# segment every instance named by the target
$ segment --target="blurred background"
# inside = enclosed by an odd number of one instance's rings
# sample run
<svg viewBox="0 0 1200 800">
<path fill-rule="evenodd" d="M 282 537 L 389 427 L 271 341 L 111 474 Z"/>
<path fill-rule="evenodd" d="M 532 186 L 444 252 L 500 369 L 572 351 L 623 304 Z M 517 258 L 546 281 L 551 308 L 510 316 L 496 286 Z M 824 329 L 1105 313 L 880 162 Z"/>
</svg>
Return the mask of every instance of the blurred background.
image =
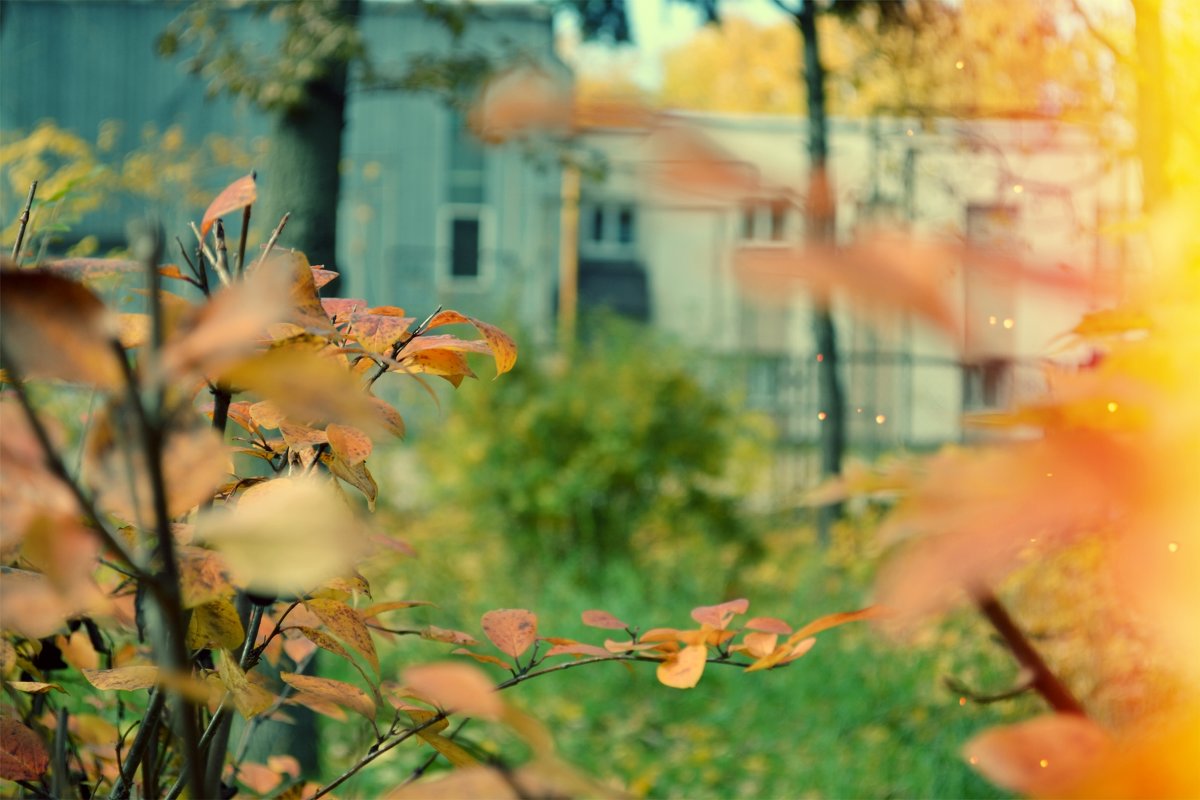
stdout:
<svg viewBox="0 0 1200 800">
<path fill-rule="evenodd" d="M 859 460 L 897 459 L 980 436 L 962 425 L 963 414 L 996 410 L 1041 389 L 1044 358 L 1086 363 L 1089 352 L 1055 350 L 1056 336 L 1116 297 L 1147 261 L 1134 221 L 1163 200 L 1171 174 L 1194 160 L 1194 146 L 1167 135 L 1170 109 L 1200 100 L 1181 80 L 1200 43 L 1197 6 L 1183 0 L 577 0 L 573 2 L 6 0 L 0 6 L 0 221 L 14 222 L 32 179 L 41 182 L 28 244 L 33 254 L 88 258 L 122 251 L 126 219 L 150 211 L 186 243 L 207 202 L 230 180 L 256 169 L 260 190 L 250 242 L 263 243 L 285 210 L 293 213 L 281 241 L 341 274 L 331 291 L 423 317 L 441 305 L 502 325 L 522 346 L 518 369 L 498 381 L 439 387 L 436 400 L 402 379 L 384 388 L 406 413 L 409 440 L 372 460 L 382 490 L 379 522 L 420 554 L 382 558 L 365 568 L 381 596 L 439 600 L 440 609 L 413 611 L 415 621 L 471 630 L 485 609 L 518 605 L 538 612 L 544 633 L 582 637 L 579 610 L 601 607 L 649 627 L 683 619 L 692 606 L 746 595 L 755 613 L 804 619 L 866 603 L 880 548 L 870 537 L 880 506 L 811 508 L 804 493 Z M 964 706 L 944 678 L 1004 689 L 1017 669 L 971 616 L 955 617 L 899 651 L 852 627 L 827 638 L 795 668 L 762 676 L 714 675 L 693 692 L 673 693 L 621 668 L 572 672 L 525 687 L 520 701 L 552 724 L 564 753 L 590 772 L 646 796 L 997 796 L 957 755 L 969 732 L 1030 713 L 1032 700 Z M 1035 631 L 1086 700 L 1116 715 L 1138 702 L 1099 678 L 1118 661 L 1086 629 L 1104 599 L 1071 597 L 1064 576 L 1083 556 L 1024 579 L 1023 603 L 1077 611 Z M 398 759 L 358 778 L 355 791 L 371 796 L 413 768 Z M 328 722 L 330 763 L 363 749 Z M 431 655 L 399 638 L 392 663 Z"/>
</svg>

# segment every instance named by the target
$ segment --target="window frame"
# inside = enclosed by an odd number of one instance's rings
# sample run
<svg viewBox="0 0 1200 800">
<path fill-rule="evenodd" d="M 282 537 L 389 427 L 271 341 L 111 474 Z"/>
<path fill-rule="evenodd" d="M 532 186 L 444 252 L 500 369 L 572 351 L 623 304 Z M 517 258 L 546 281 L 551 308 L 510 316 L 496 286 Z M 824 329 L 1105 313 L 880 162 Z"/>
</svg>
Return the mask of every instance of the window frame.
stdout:
<svg viewBox="0 0 1200 800">
<path fill-rule="evenodd" d="M 438 284 L 442 288 L 457 288 L 483 289 L 489 287 L 494 278 L 495 233 L 494 210 L 484 203 L 445 203 L 438 209 L 435 238 Z M 479 222 L 478 245 L 478 271 L 475 276 L 453 275 L 453 224 L 456 219 L 473 218 Z"/>
</svg>

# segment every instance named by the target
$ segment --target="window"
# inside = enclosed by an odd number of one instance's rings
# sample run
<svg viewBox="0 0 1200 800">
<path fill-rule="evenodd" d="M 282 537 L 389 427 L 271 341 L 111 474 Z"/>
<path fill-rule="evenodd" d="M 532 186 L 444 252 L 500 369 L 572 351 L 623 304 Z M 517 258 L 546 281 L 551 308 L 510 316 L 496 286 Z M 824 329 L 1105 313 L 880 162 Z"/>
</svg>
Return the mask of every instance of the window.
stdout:
<svg viewBox="0 0 1200 800">
<path fill-rule="evenodd" d="M 637 232 L 637 217 L 634 205 L 627 203 L 599 202 L 594 204 L 581 217 L 585 222 L 586 226 L 580 249 L 591 255 L 628 257 L 636 244 Z"/>
<path fill-rule="evenodd" d="M 743 242 L 759 243 L 785 243 L 791 240 L 795 216 L 794 206 L 788 201 L 783 199 L 752 201 L 741 208 L 740 235 Z"/>
<path fill-rule="evenodd" d="M 455 278 L 477 278 L 480 273 L 479 243 L 480 223 L 479 218 L 453 217 L 451 223 L 451 247 L 450 258 L 451 276 Z"/>
<path fill-rule="evenodd" d="M 462 114 L 456 111 L 449 111 L 447 121 L 444 173 L 445 183 L 444 195 L 446 202 L 439 211 L 436 237 L 438 246 L 439 274 L 445 280 L 468 285 L 481 281 L 487 274 L 488 235 L 491 229 L 489 211 L 485 203 L 487 154 L 484 148 L 468 127 Z"/>
</svg>

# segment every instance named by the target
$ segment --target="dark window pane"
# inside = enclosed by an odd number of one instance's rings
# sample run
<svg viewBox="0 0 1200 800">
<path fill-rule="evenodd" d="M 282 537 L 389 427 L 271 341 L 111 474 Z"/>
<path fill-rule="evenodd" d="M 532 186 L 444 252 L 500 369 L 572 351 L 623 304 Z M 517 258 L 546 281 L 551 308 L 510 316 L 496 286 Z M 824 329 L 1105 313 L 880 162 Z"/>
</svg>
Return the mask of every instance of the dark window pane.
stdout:
<svg viewBox="0 0 1200 800">
<path fill-rule="evenodd" d="M 479 232 L 480 224 L 478 218 L 455 218 L 452 223 L 451 262 L 451 273 L 453 277 L 477 277 L 479 273 Z"/>
<path fill-rule="evenodd" d="M 631 207 L 626 206 L 620 209 L 618 217 L 618 241 L 623 244 L 631 244 L 634 240 L 634 213 Z"/>
<path fill-rule="evenodd" d="M 771 224 L 770 237 L 772 241 L 782 241 L 785 237 L 786 211 L 787 209 L 785 205 L 776 203 L 771 206 Z"/>
<path fill-rule="evenodd" d="M 591 228 L 591 240 L 595 242 L 600 242 L 604 240 L 604 211 L 602 207 L 597 207 L 592 211 Z"/>
</svg>

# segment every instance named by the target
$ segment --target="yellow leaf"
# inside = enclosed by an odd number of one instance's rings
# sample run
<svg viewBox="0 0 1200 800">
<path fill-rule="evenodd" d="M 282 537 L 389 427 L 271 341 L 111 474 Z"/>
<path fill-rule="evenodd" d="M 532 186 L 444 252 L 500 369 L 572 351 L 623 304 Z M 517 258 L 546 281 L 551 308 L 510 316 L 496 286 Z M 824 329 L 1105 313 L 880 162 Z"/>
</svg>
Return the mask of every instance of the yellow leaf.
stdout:
<svg viewBox="0 0 1200 800">
<path fill-rule="evenodd" d="M 200 605 L 193 610 L 187 634 L 187 646 L 192 649 L 210 649 L 233 650 L 241 645 L 245 638 L 245 632 L 236 609 L 228 598 L 219 598 L 213 601 Z"/>
<path fill-rule="evenodd" d="M 99 665 L 99 655 L 94 648 L 86 631 L 79 629 L 71 633 L 69 637 L 59 636 L 55 637 L 56 644 L 62 654 L 64 660 L 71 666 L 79 670 L 88 669 L 97 669 Z"/>
<path fill-rule="evenodd" d="M 131 665 L 104 670 L 80 670 L 85 678 L 97 689 L 108 690 L 135 691 L 152 687 L 157 684 L 159 672 L 157 666 Z"/>
<path fill-rule="evenodd" d="M 276 698 L 273 694 L 262 687 L 250 682 L 238 663 L 237 659 L 227 650 L 223 650 L 217 665 L 217 673 L 221 682 L 230 693 L 238 711 L 246 720 L 264 712 L 274 704 Z"/>
<path fill-rule="evenodd" d="M 31 681 L 8 681 L 7 685 L 18 691 L 30 694 L 45 694 L 53 690 L 65 694 L 69 694 L 60 684 Z"/>
</svg>

